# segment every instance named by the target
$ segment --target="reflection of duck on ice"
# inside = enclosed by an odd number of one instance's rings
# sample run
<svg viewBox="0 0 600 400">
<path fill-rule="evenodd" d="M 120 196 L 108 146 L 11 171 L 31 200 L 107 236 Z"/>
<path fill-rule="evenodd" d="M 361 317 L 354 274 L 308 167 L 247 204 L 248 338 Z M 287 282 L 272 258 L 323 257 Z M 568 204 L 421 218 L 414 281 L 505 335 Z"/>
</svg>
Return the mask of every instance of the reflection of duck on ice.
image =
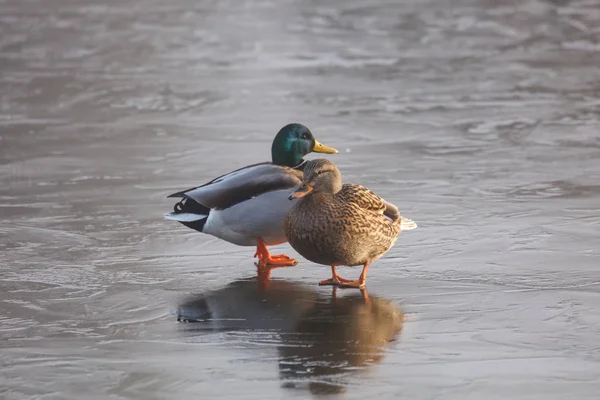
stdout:
<svg viewBox="0 0 600 400">
<path fill-rule="evenodd" d="M 285 334 L 284 341 L 286 345 L 279 348 L 280 359 L 279 364 L 281 380 L 289 381 L 288 386 L 302 384 L 302 380 L 308 380 L 310 392 L 319 393 L 338 392 L 344 390 L 344 373 L 358 367 L 366 367 L 380 362 L 385 354 L 384 346 L 395 339 L 396 335 L 402 330 L 404 316 L 398 307 L 388 300 L 375 297 L 369 297 L 364 290 L 362 295 L 353 295 L 336 298 L 334 288 L 334 296 L 328 301 L 320 303 L 300 318 L 293 331 Z"/>
<path fill-rule="evenodd" d="M 200 322 L 199 329 L 276 331 L 280 344 L 278 348 L 280 376 L 286 387 L 299 387 L 307 384 L 312 393 L 342 392 L 350 374 L 356 373 L 356 367 L 366 367 L 381 361 L 385 353 L 384 346 L 395 338 L 402 329 L 404 316 L 398 306 L 388 300 L 370 296 L 363 290 L 358 294 L 336 297 L 335 288 L 332 297 L 320 295 L 307 286 L 296 283 L 274 280 L 269 281 L 267 285 L 262 281 L 254 279 L 236 281 L 221 289 L 179 305 L 178 319 L 182 321 Z"/>
</svg>

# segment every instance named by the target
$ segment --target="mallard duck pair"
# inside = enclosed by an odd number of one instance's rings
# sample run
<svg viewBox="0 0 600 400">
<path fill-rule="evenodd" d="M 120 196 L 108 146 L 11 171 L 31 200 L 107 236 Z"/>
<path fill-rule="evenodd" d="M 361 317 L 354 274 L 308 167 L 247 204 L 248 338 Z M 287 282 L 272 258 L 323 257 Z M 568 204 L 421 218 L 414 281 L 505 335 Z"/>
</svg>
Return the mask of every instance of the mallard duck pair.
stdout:
<svg viewBox="0 0 600 400">
<path fill-rule="evenodd" d="M 324 159 L 306 161 L 302 158 L 311 152 L 335 154 L 339 151 L 318 143 L 307 127 L 300 124 L 288 124 L 279 131 L 271 145 L 272 161 L 248 166 L 219 177 L 201 186 L 175 193 L 169 196 L 182 198 L 165 217 L 177 221 L 190 228 L 242 246 L 256 246 L 259 268 L 296 265 L 298 261 L 283 254 L 271 255 L 266 245 L 276 245 L 289 241 L 293 248 L 310 261 L 331 266 L 333 277 L 319 284 L 347 287 L 364 287 L 368 265 L 388 251 L 395 242 L 401 230 L 413 229 L 417 224 L 400 216 L 396 207 L 360 185 L 342 185 L 341 175 L 334 163 Z M 335 268 L 342 265 L 364 265 L 363 272 L 358 280 L 352 281 L 338 277 Z"/>
</svg>

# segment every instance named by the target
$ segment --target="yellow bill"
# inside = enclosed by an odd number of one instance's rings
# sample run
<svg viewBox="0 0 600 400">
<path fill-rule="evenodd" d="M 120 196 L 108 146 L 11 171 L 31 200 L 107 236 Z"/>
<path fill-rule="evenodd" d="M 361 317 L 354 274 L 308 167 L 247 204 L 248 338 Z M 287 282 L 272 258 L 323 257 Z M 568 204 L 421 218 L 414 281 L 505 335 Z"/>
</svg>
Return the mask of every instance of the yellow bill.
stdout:
<svg viewBox="0 0 600 400">
<path fill-rule="evenodd" d="M 312 151 L 317 153 L 334 154 L 339 154 L 338 150 L 335 149 L 322 144 L 316 140 L 313 148 Z"/>
</svg>

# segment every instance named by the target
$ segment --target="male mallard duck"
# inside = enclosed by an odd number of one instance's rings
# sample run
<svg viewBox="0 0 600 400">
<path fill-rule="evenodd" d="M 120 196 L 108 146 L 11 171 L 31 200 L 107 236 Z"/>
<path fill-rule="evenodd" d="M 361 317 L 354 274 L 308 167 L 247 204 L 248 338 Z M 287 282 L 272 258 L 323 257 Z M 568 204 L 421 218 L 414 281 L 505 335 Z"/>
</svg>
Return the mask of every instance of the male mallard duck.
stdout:
<svg viewBox="0 0 600 400">
<path fill-rule="evenodd" d="M 285 220 L 285 233 L 291 246 L 304 257 L 312 262 L 331 266 L 333 278 L 319 282 L 322 285 L 333 285 L 360 288 L 365 286 L 367 273 L 369 265 L 384 254 L 392 247 L 401 231 L 418 227 L 412 220 L 400 216 L 397 207 L 381 198 L 362 186 L 353 184 L 342 184 L 341 174 L 333 162 L 323 159 L 308 161 L 304 168 L 303 183 L 289 196 L 290 200 L 300 198 L 292 208 Z M 364 265 L 359 279 L 354 281 L 341 278 L 336 274 L 336 266 L 351 266 Z"/>
<path fill-rule="evenodd" d="M 284 255 L 271 255 L 266 246 L 280 244 L 287 241 L 283 229 L 283 224 L 285 217 L 293 205 L 287 199 L 290 189 L 302 182 L 304 163 L 303 156 L 311 152 L 334 154 L 339 152 L 316 141 L 309 129 L 304 125 L 293 123 L 283 127 L 274 138 L 271 150 L 272 161 L 247 166 L 216 178 L 204 185 L 172 194 L 168 197 L 179 197 L 183 199 L 175 205 L 173 212 L 165 215 L 167 219 L 175 220 L 192 229 L 209 234 L 234 244 L 245 246 L 258 246 L 254 257 L 259 257 L 259 265 L 295 265 L 298 261 Z"/>
</svg>

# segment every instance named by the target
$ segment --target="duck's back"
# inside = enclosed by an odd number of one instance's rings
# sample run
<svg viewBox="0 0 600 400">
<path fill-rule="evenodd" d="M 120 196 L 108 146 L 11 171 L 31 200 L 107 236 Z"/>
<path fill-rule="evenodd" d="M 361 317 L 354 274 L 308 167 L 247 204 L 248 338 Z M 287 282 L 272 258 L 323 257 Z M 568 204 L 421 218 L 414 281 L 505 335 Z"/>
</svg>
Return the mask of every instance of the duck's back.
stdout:
<svg viewBox="0 0 600 400">
<path fill-rule="evenodd" d="M 286 235 L 293 248 L 310 261 L 327 265 L 360 265 L 378 258 L 390 249 L 400 232 L 400 219 L 395 206 L 386 202 L 369 190 L 359 185 L 345 184 L 340 192 L 333 194 L 313 194 L 305 197 L 293 207 L 285 223 Z"/>
</svg>

